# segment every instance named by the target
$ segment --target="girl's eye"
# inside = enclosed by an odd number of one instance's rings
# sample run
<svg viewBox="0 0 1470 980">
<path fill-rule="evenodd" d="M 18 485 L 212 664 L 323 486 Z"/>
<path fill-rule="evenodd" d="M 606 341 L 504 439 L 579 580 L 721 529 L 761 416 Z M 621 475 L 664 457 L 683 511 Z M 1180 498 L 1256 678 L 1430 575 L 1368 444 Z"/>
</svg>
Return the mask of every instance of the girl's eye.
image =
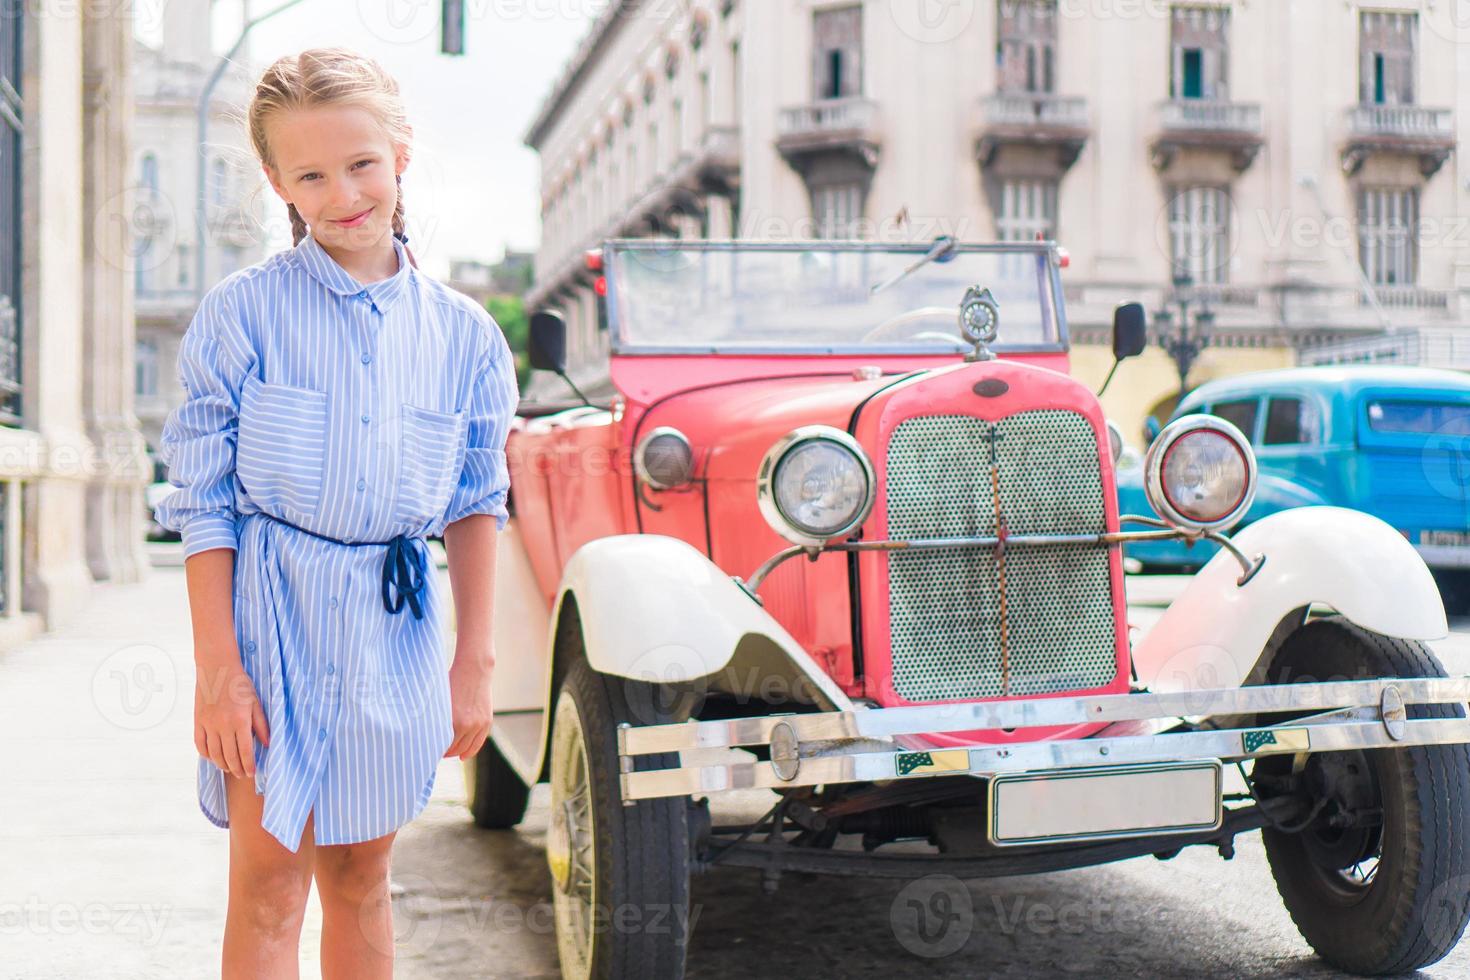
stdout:
<svg viewBox="0 0 1470 980">
<path fill-rule="evenodd" d="M 357 166 L 365 164 L 371 164 L 373 161 L 369 159 L 366 160 L 362 160 L 357 162 L 358 163 L 353 166 Z"/>
</svg>

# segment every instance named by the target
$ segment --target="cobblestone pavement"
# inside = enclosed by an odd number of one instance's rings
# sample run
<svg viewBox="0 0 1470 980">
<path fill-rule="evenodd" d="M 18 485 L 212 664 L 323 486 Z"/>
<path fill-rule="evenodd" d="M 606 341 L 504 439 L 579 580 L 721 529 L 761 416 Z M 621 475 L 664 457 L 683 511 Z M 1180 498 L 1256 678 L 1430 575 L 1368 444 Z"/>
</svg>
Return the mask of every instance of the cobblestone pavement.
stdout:
<svg viewBox="0 0 1470 980">
<path fill-rule="evenodd" d="M 149 582 L 101 588 L 80 620 L 0 657 L 0 977 L 205 977 L 217 974 L 228 860 L 227 833 L 206 822 L 195 801 L 190 633 L 183 574 L 166 546 Z M 1093 870 L 964 884 L 937 877 L 914 885 L 787 875 L 769 896 L 754 871 L 718 870 L 696 881 L 693 894 L 698 920 L 690 955 L 692 977 L 893 977 L 921 972 L 930 977 L 1259 977 L 1335 975 L 1315 963 L 1284 911 L 1267 872 L 1258 836 L 1249 836 L 1230 863 L 1198 848 L 1166 863 L 1147 858 Z M 400 831 L 393 861 L 399 977 L 556 977 L 557 965 L 542 847 L 547 815 L 542 787 L 522 828 L 511 833 L 481 833 L 468 822 L 459 762 L 444 762 L 428 810 Z M 911 901 L 946 910 L 952 926 L 942 943 L 924 946 L 894 927 Z M 1141 583 L 1130 618 L 1146 629 L 1171 591 L 1168 580 Z M 313 891 L 301 945 L 302 977 L 318 977 L 319 908 Z M 1470 672 L 1469 622 L 1437 648 L 1451 671 Z M 1470 977 L 1470 942 L 1421 977 Z"/>
</svg>

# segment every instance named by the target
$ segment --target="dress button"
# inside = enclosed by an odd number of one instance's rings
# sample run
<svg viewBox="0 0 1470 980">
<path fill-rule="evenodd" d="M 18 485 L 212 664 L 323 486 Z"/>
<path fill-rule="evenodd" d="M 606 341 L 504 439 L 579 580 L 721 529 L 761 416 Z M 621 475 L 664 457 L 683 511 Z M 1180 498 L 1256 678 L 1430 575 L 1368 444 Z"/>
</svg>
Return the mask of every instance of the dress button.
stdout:
<svg viewBox="0 0 1470 980">
<path fill-rule="evenodd" d="M 329 604 L 331 608 L 335 609 L 338 605 L 338 598 L 334 596 L 330 598 Z"/>
<path fill-rule="evenodd" d="M 256 648 L 256 645 L 254 641 L 247 641 L 246 646 L 247 652 L 254 652 Z"/>
<path fill-rule="evenodd" d="M 366 486 L 365 480 L 359 479 L 356 484 L 357 490 L 361 491 L 365 490 Z"/>
<path fill-rule="evenodd" d="M 371 355 L 368 353 L 363 353 L 361 356 L 361 362 L 364 364 L 368 364 L 371 360 Z"/>
<path fill-rule="evenodd" d="M 363 414 L 361 417 L 361 421 L 364 423 L 370 423 L 370 414 Z"/>
<path fill-rule="evenodd" d="M 319 740 L 324 740 L 326 736 L 326 732 L 324 728 L 319 728 L 318 734 Z"/>
<path fill-rule="evenodd" d="M 333 664 L 328 664 L 326 668 L 326 674 L 331 675 L 335 673 L 335 668 Z"/>
</svg>

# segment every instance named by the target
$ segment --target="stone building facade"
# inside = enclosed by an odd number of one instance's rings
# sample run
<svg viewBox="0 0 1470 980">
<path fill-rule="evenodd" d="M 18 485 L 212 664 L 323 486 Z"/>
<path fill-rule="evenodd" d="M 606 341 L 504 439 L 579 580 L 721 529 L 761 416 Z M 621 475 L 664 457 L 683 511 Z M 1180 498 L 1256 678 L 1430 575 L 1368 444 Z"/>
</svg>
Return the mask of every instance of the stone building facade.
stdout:
<svg viewBox="0 0 1470 980">
<path fill-rule="evenodd" d="M 0 397 L 0 647 L 68 620 L 85 601 L 95 582 L 134 582 L 145 574 L 142 491 L 147 479 L 146 450 L 133 413 L 133 302 L 129 268 L 129 135 L 132 117 L 130 12 L 125 4 L 76 4 L 52 0 L 0 1 Z"/>
<path fill-rule="evenodd" d="M 1153 312 L 1156 331 L 1172 331 L 1181 296 L 1213 324 L 1213 343 L 1199 359 L 1189 381 L 1296 362 L 1300 354 L 1370 337 L 1451 327 L 1470 311 L 1470 164 L 1458 150 L 1470 119 L 1470 37 L 1451 3 L 1387 0 L 1338 2 L 984 0 L 929 5 L 867 0 L 693 0 L 685 5 L 616 0 L 597 21 L 549 94 L 525 138 L 541 156 L 543 232 L 530 304 L 553 303 L 568 312 L 573 378 L 590 386 L 607 345 L 581 254 L 607 236 L 846 237 L 926 240 L 945 232 L 971 241 L 1057 238 L 1071 254 L 1064 274 L 1076 375 L 1099 383 L 1111 363 L 1105 340 L 1115 304 L 1137 298 Z M 1145 414 L 1167 408 L 1179 385 L 1174 365 L 1156 346 L 1119 376 L 1103 403 L 1134 437 Z M 557 379 L 536 379 L 527 394 L 559 392 Z"/>
</svg>

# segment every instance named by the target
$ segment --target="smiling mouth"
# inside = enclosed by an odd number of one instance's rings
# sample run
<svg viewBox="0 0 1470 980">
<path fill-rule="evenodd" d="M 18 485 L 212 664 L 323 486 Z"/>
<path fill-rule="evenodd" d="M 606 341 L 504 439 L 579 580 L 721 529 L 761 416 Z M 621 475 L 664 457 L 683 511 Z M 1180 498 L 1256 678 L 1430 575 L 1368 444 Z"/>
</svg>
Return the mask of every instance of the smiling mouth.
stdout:
<svg viewBox="0 0 1470 980">
<path fill-rule="evenodd" d="M 331 219 L 339 223 L 351 223 L 371 213 L 372 209 L 370 208 L 356 214 L 340 219 Z"/>
</svg>

